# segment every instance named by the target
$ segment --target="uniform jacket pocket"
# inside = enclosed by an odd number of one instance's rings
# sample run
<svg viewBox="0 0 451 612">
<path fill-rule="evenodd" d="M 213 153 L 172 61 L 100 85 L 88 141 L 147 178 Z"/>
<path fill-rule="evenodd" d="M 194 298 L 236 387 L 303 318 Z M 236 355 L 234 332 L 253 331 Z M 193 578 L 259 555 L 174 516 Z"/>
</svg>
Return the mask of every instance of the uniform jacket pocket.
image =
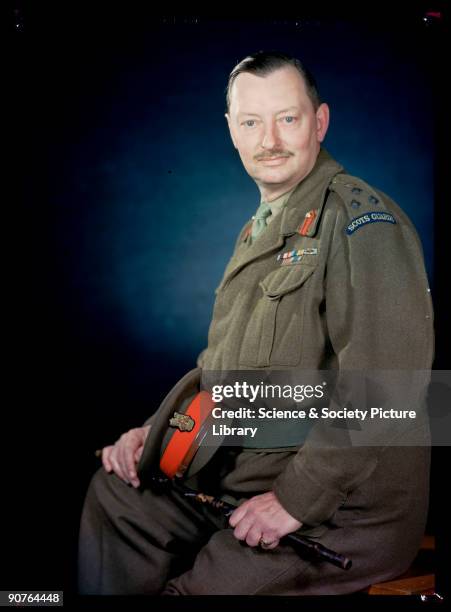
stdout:
<svg viewBox="0 0 451 612">
<path fill-rule="evenodd" d="M 316 265 L 304 264 L 288 266 L 283 266 L 267 275 L 260 283 L 261 295 L 250 314 L 243 338 L 240 354 L 240 364 L 244 366 L 261 367 L 273 365 L 290 366 L 298 364 L 301 357 L 301 338 L 307 281 L 316 269 Z"/>
</svg>

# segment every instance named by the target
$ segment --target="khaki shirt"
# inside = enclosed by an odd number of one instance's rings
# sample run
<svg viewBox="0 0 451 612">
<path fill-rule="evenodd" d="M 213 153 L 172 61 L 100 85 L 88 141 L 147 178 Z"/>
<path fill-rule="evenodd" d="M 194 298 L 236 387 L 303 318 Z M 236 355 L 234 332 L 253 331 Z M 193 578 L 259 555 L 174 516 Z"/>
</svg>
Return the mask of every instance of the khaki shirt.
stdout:
<svg viewBox="0 0 451 612">
<path fill-rule="evenodd" d="M 272 201 L 266 201 L 271 210 L 271 215 L 267 219 L 267 225 L 269 225 L 279 213 L 280 213 L 287 203 L 296 186 L 292 188 L 292 189 L 278 197 L 278 198 Z M 260 204 L 263 202 L 262 198 Z"/>
</svg>

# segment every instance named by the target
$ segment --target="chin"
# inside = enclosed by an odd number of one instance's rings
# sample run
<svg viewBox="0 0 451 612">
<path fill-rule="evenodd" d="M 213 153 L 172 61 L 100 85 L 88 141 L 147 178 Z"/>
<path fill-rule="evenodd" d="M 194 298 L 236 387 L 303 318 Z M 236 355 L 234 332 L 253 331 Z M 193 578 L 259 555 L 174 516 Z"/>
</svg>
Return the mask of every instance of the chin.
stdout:
<svg viewBox="0 0 451 612">
<path fill-rule="evenodd" d="M 274 172 L 272 173 L 262 173 L 258 178 L 262 183 L 269 184 L 277 184 L 287 182 L 293 177 L 289 175 L 284 173 L 278 173 Z"/>
</svg>

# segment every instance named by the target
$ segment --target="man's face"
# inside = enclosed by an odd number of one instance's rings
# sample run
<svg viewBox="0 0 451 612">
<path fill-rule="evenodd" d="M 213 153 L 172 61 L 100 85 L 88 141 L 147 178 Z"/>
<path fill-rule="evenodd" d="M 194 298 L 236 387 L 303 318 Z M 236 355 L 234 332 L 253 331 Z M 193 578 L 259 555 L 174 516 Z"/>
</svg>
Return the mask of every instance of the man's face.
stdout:
<svg viewBox="0 0 451 612">
<path fill-rule="evenodd" d="M 260 186 L 269 191 L 280 191 L 280 187 L 288 190 L 309 174 L 313 167 L 328 126 L 329 112 L 326 104 L 321 104 L 316 113 L 306 90 L 302 77 L 294 67 L 289 66 L 279 69 L 264 77 L 242 72 L 234 81 L 231 92 L 229 113 L 226 115 L 232 140 L 248 173 Z"/>
</svg>

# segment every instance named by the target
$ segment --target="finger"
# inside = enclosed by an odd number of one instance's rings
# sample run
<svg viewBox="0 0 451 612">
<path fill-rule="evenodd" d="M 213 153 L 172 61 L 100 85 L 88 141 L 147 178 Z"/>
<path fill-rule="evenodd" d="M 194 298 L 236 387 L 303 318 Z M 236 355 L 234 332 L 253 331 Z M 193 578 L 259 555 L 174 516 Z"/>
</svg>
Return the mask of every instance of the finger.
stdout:
<svg viewBox="0 0 451 612">
<path fill-rule="evenodd" d="M 127 433 L 123 433 L 120 437 L 115 446 L 116 452 L 117 463 L 119 464 L 121 471 L 124 476 L 124 480 L 129 484 L 130 478 L 128 472 L 129 472 L 126 460 L 125 452 L 128 444 L 129 444 L 128 437 Z"/>
<path fill-rule="evenodd" d="M 229 523 L 231 527 L 236 527 L 237 524 L 243 519 L 247 512 L 247 505 L 245 501 L 244 503 L 239 506 L 236 510 L 234 510 L 229 519 Z"/>
<path fill-rule="evenodd" d="M 113 451 L 111 455 L 110 460 L 112 464 L 114 473 L 118 476 L 124 481 L 128 484 L 128 481 L 119 462 L 117 458 L 117 454 Z"/>
<path fill-rule="evenodd" d="M 131 439 L 124 445 L 123 452 L 123 460 L 125 471 L 131 481 L 136 475 L 134 456 L 136 448 L 135 448 Z"/>
<path fill-rule="evenodd" d="M 138 447 L 135 452 L 135 461 L 137 464 L 140 460 L 143 452 L 147 437 L 152 426 L 148 425 L 139 429 L 137 429 L 138 437 L 140 441 Z"/>
<path fill-rule="evenodd" d="M 140 460 L 143 452 L 144 446 L 145 445 L 141 445 L 135 452 L 135 461 L 137 464 Z"/>
<path fill-rule="evenodd" d="M 113 447 L 111 446 L 107 446 L 102 449 L 102 453 L 101 457 L 103 466 L 106 471 L 110 473 L 113 470 L 112 465 L 110 459 L 110 454 Z"/>
<path fill-rule="evenodd" d="M 249 530 L 253 525 L 253 520 L 249 517 L 244 517 L 236 526 L 233 533 L 236 538 L 240 540 L 245 540 L 247 536 Z"/>
<path fill-rule="evenodd" d="M 261 530 L 257 527 L 254 524 L 248 531 L 247 535 L 245 540 L 248 545 L 252 547 L 255 547 L 259 545 L 261 537 L 262 537 Z"/>
<path fill-rule="evenodd" d="M 274 533 L 270 531 L 264 531 L 260 539 L 259 543 L 262 548 L 266 550 L 270 550 L 276 548 L 280 541 L 278 536 Z"/>
<path fill-rule="evenodd" d="M 140 446 L 135 452 L 134 456 L 136 465 L 139 463 L 143 450 L 143 446 Z M 138 475 L 136 475 L 136 477 L 132 482 L 133 486 L 139 487 L 138 486 L 140 485 L 140 481 Z"/>
<path fill-rule="evenodd" d="M 131 484 L 135 487 L 139 486 L 139 480 L 137 476 L 135 462 L 135 450 L 136 439 L 131 438 L 130 436 L 128 444 L 125 445 L 123 453 L 126 473 Z"/>
</svg>

